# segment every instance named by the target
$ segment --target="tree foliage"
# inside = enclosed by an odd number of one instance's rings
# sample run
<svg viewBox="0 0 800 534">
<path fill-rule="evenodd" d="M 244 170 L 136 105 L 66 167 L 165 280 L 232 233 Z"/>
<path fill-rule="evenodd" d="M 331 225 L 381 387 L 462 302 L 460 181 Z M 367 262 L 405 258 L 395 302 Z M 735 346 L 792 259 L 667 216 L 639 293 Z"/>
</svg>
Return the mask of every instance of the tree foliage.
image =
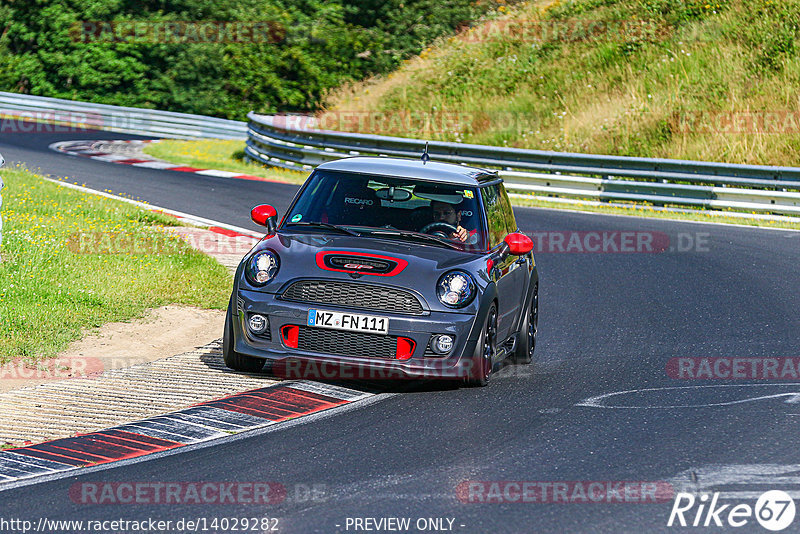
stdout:
<svg viewBox="0 0 800 534">
<path fill-rule="evenodd" d="M 325 93 L 340 84 L 391 70 L 436 38 L 458 29 L 504 1 L 444 0 L 4 0 L 0 4 L 0 90 L 110 104 L 161 109 L 240 119 L 249 111 L 307 111 L 317 109 Z M 187 37 L 183 40 L 162 38 L 138 39 L 121 31 L 125 23 L 150 23 L 150 29 L 161 23 L 190 21 L 269 23 L 270 40 L 246 39 L 242 42 L 203 42 Z"/>
</svg>

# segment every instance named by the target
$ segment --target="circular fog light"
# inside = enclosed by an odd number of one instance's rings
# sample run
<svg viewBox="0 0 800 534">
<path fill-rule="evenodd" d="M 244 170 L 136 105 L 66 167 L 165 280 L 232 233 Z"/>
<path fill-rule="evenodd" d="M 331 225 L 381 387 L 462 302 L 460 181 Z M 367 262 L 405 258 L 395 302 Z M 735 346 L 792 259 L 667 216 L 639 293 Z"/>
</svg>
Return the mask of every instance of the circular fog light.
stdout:
<svg viewBox="0 0 800 534">
<path fill-rule="evenodd" d="M 453 337 L 449 335 L 439 335 L 434 338 L 433 342 L 432 347 L 435 352 L 439 354 L 447 354 L 452 350 L 454 341 Z"/>
<path fill-rule="evenodd" d="M 255 314 L 250 317 L 249 322 L 249 327 L 252 333 L 257 334 L 262 334 L 266 331 L 268 327 L 268 323 L 267 318 L 262 315 Z"/>
</svg>

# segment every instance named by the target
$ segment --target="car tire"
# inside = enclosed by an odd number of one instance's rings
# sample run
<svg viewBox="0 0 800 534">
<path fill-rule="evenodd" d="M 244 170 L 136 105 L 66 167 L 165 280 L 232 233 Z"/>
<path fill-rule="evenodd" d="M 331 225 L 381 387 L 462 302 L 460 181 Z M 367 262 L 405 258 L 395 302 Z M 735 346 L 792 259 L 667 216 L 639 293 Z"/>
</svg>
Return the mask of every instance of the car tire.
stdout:
<svg viewBox="0 0 800 534">
<path fill-rule="evenodd" d="M 497 309 L 494 302 L 490 307 L 483 327 L 475 348 L 470 368 L 465 379 L 465 385 L 472 387 L 483 387 L 487 385 L 492 371 L 493 364 L 492 362 L 497 352 Z"/>
<path fill-rule="evenodd" d="M 260 372 L 264 365 L 264 360 L 244 355 L 234 350 L 234 339 L 232 317 L 232 305 L 229 304 L 225 320 L 223 343 L 223 359 L 226 366 L 233 370 L 247 372 Z"/>
<path fill-rule="evenodd" d="M 518 335 L 518 339 L 513 357 L 513 362 L 517 364 L 530 364 L 533 359 L 533 355 L 535 351 L 538 328 L 538 282 L 536 282 L 530 299 L 525 308 L 525 316 L 522 326 Z"/>
</svg>

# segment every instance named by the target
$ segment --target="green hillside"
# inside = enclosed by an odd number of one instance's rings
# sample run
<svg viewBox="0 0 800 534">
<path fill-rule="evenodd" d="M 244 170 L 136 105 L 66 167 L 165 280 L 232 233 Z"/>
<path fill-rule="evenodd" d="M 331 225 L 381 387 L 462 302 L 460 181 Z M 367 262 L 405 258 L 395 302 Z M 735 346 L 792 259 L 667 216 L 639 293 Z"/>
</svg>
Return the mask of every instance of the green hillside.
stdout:
<svg viewBox="0 0 800 534">
<path fill-rule="evenodd" d="M 566 2 L 530 2 L 510 8 L 506 13 L 449 39 L 441 39 L 392 74 L 345 87 L 330 96 L 325 125 L 404 136 L 563 151 L 800 166 L 800 58 L 798 54 L 799 0 L 719 0 L 715 2 L 666 0 L 575 0 Z"/>
</svg>

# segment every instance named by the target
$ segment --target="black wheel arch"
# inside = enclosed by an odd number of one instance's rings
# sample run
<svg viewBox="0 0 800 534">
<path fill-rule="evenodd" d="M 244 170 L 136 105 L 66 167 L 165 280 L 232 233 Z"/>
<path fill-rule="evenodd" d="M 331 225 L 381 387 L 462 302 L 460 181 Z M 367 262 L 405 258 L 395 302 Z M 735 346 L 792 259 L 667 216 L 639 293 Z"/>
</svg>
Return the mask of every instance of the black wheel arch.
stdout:
<svg viewBox="0 0 800 534">
<path fill-rule="evenodd" d="M 519 313 L 516 319 L 515 334 L 520 334 L 525 318 L 525 312 L 527 305 L 531 298 L 534 290 L 539 281 L 538 270 L 534 267 L 528 282 L 528 286 L 525 292 L 525 298 L 522 302 L 522 306 L 520 308 Z"/>
<path fill-rule="evenodd" d="M 480 337 L 483 326 L 487 318 L 491 305 L 497 302 L 498 298 L 497 288 L 494 282 L 490 282 L 478 298 L 480 298 L 479 306 L 468 337 L 467 342 L 463 350 L 461 357 L 462 359 L 471 357 L 475 350 L 476 345 Z"/>
</svg>

